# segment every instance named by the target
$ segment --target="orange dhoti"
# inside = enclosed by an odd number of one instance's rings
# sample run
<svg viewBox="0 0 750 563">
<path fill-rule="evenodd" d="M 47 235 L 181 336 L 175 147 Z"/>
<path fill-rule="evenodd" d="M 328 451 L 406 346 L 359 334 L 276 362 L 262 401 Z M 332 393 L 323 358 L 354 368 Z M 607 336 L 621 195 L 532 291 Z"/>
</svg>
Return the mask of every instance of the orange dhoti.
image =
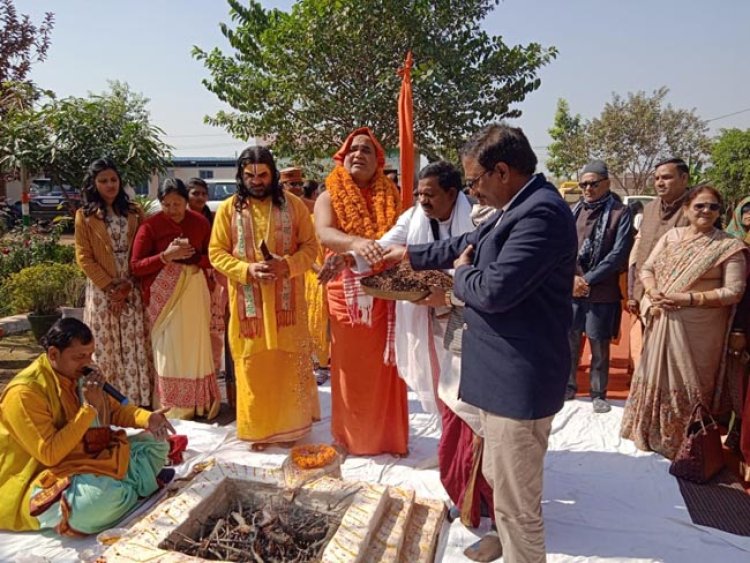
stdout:
<svg viewBox="0 0 750 563">
<path fill-rule="evenodd" d="M 384 358 L 387 337 L 388 303 L 378 299 L 373 299 L 371 325 L 351 323 L 340 279 L 328 285 L 328 300 L 330 319 L 332 350 L 331 372 L 332 394 L 332 413 L 331 430 L 335 441 L 345 447 L 349 453 L 357 455 L 374 455 L 383 453 L 406 454 L 408 450 L 408 407 L 406 385 L 399 376 L 395 365 L 386 365 Z"/>
</svg>

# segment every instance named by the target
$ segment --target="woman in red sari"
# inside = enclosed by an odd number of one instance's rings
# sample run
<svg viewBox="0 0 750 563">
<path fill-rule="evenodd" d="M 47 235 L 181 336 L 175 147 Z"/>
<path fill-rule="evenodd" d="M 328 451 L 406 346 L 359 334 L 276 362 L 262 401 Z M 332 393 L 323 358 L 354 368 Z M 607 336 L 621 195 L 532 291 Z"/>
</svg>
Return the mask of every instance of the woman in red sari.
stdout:
<svg viewBox="0 0 750 563">
<path fill-rule="evenodd" d="M 210 320 L 210 298 L 205 273 L 210 267 L 207 253 L 211 227 L 205 217 L 188 209 L 188 190 L 180 179 L 167 178 L 159 190 L 158 196 L 163 211 L 143 222 L 136 235 L 131 260 L 131 270 L 140 281 L 148 316 L 151 324 L 151 336 L 161 405 L 170 407 L 169 416 L 173 418 L 189 419 L 196 415 L 211 419 L 219 413 L 220 399 L 213 362 L 209 330 Z"/>
<path fill-rule="evenodd" d="M 226 287 L 226 279 L 214 269 L 210 268 L 206 272 L 209 291 L 211 298 L 211 310 L 210 331 L 215 372 L 219 373 L 221 369 L 225 332 L 225 309 L 227 304 Z M 204 216 L 212 227 L 214 216 L 207 204 L 208 198 L 208 186 L 204 180 L 198 177 L 189 179 L 187 186 L 189 195 L 188 204 L 189 209 Z"/>
</svg>

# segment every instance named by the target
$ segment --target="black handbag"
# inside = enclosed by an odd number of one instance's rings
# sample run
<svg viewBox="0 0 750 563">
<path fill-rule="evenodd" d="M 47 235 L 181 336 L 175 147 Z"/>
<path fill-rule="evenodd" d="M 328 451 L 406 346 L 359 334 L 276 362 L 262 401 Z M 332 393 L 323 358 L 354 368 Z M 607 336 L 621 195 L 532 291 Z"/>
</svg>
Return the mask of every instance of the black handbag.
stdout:
<svg viewBox="0 0 750 563">
<path fill-rule="evenodd" d="M 725 465 L 722 449 L 720 431 L 718 425 L 706 407 L 699 403 L 694 407 L 684 438 L 676 455 L 669 469 L 670 473 L 676 477 L 699 483 L 705 483 L 718 473 Z"/>
</svg>

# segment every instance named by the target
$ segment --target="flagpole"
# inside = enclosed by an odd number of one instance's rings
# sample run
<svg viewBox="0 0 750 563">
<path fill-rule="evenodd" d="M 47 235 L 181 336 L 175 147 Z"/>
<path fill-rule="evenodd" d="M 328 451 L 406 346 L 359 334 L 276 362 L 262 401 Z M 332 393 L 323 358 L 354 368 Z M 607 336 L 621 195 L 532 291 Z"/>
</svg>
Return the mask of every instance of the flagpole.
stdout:
<svg viewBox="0 0 750 563">
<path fill-rule="evenodd" d="M 413 65 L 412 51 L 408 51 L 403 66 L 398 72 L 402 79 L 401 89 L 398 100 L 398 118 L 400 161 L 401 193 L 402 208 L 406 209 L 412 206 L 413 202 L 415 163 L 413 121 L 413 97 L 411 79 L 411 69 Z"/>
</svg>

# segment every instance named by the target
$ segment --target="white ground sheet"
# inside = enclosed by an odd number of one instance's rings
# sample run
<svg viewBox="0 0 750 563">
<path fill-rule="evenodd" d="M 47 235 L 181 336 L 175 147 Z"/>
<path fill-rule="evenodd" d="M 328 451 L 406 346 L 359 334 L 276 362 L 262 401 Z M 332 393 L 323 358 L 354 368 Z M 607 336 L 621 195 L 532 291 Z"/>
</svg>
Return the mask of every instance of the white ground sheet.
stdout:
<svg viewBox="0 0 750 563">
<path fill-rule="evenodd" d="M 638 451 L 631 442 L 618 438 L 623 403 L 617 404 L 609 414 L 595 415 L 588 400 L 568 401 L 555 419 L 545 464 L 544 511 L 549 562 L 577 562 L 581 561 L 750 563 L 750 538 L 737 536 L 692 524 L 675 480 L 667 472 L 668 462 L 659 456 Z M 410 456 L 402 461 L 386 455 L 371 458 L 349 457 L 341 468 L 345 479 L 375 481 L 414 488 L 418 494 L 448 500 L 439 480 L 436 455 L 439 432 L 437 418 L 421 412 L 417 401 L 410 396 Z M 274 447 L 262 453 L 250 452 L 247 444 L 235 438 L 234 426 L 218 427 L 192 422 L 176 422 L 177 431 L 189 435 L 189 446 L 185 463 L 178 468 L 178 476 L 186 475 L 195 464 L 209 458 L 252 465 L 271 466 L 280 465 L 288 451 Z M 81 539 L 58 538 L 52 533 L 0 533 L 0 562 L 49 562 L 62 563 L 84 560 L 96 547 L 95 538 Z M 488 530 L 489 522 L 484 520 L 479 530 L 468 530 L 457 521 L 450 525 L 445 523 L 438 548 L 437 561 L 465 561 L 461 551 Z M 324 419 L 315 426 L 309 442 L 330 442 L 330 385 L 319 387 Z"/>
</svg>

